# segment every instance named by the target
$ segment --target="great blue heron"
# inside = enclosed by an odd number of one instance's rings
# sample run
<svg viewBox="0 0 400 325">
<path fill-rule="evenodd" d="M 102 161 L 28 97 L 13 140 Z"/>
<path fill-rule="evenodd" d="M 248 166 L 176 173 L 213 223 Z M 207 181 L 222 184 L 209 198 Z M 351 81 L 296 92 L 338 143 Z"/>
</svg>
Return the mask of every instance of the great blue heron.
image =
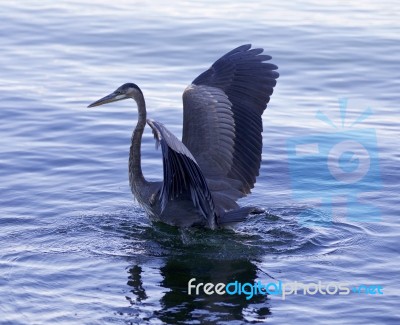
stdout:
<svg viewBox="0 0 400 325">
<path fill-rule="evenodd" d="M 262 148 L 262 116 L 278 79 L 277 65 L 265 62 L 272 58 L 267 55 L 261 55 L 264 49 L 251 49 L 251 45 L 243 45 L 227 53 L 218 60 L 206 71 L 199 75 L 183 93 L 183 130 L 182 141 L 178 140 L 163 124 L 146 118 L 146 107 L 143 93 L 136 84 L 126 83 L 110 94 L 88 106 L 92 107 L 132 97 L 136 101 L 138 109 L 138 122 L 132 135 L 129 159 L 129 179 L 132 192 L 152 220 L 183 227 L 194 226 L 201 226 L 213 229 L 229 224 L 242 221 L 253 211 L 255 207 L 239 207 L 236 201 L 249 193 L 254 186 L 260 167 Z M 161 145 L 163 161 L 163 182 L 150 182 L 144 178 L 141 166 L 141 141 L 146 122 L 152 129 L 156 141 Z"/>
</svg>

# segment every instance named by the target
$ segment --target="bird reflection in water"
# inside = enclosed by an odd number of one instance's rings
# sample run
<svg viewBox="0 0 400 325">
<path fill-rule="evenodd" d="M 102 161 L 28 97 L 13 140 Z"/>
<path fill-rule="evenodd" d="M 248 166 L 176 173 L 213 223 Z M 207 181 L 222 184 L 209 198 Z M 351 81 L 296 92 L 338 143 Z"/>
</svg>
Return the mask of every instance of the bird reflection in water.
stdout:
<svg viewBox="0 0 400 325">
<path fill-rule="evenodd" d="M 209 295 L 200 290 L 198 295 L 188 293 L 188 283 L 190 279 L 196 278 L 196 283 L 227 283 L 237 281 L 241 283 L 256 283 L 258 268 L 254 263 L 244 258 L 229 260 L 210 259 L 205 256 L 193 256 L 188 254 L 184 256 L 169 257 L 166 262 L 160 269 L 161 280 L 159 286 L 166 289 L 164 294 L 159 301 L 160 309 L 155 311 L 147 320 L 157 319 L 168 324 L 174 324 L 185 323 L 189 321 L 197 321 L 202 324 L 223 321 L 263 322 L 271 315 L 267 295 L 254 295 L 251 299 L 247 300 L 245 295 L 219 295 L 215 294 Z M 139 307 L 148 297 L 143 283 L 146 276 L 140 265 L 135 265 L 130 268 L 128 285 L 132 287 L 131 292 L 134 296 L 129 298 L 132 307 Z"/>
</svg>

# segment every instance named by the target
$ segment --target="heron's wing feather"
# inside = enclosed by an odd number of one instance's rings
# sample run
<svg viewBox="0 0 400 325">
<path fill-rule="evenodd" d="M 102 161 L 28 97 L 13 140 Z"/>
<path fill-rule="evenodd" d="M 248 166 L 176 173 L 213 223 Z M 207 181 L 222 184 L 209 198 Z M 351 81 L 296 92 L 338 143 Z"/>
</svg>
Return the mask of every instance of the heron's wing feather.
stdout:
<svg viewBox="0 0 400 325">
<path fill-rule="evenodd" d="M 251 49 L 251 45 L 244 45 L 231 51 L 219 59 L 206 71 L 197 77 L 187 89 L 183 95 L 184 109 L 183 142 L 193 154 L 208 180 L 209 176 L 209 166 L 213 165 L 213 161 L 221 161 L 230 166 L 219 173 L 220 178 L 238 182 L 240 185 L 235 187 L 240 193 L 233 194 L 220 189 L 219 194 L 225 194 L 232 200 L 249 193 L 253 187 L 259 172 L 262 148 L 262 121 L 261 116 L 267 105 L 278 77 L 277 66 L 266 62 L 272 58 L 267 55 L 261 55 L 264 49 Z M 222 145 L 214 144 L 209 146 L 210 142 L 221 137 L 222 133 L 227 138 Z M 218 98 L 214 98 L 214 105 L 210 105 L 210 97 L 205 95 L 205 88 L 209 94 L 218 94 Z M 206 154 L 200 154 L 199 148 L 204 146 L 209 148 Z M 215 169 L 211 168 L 211 176 L 215 179 Z M 220 111 L 224 111 L 224 118 L 219 119 Z M 208 133 L 207 137 L 199 136 Z M 191 101 L 187 99 L 189 92 Z M 208 126 L 204 124 L 211 121 Z"/>
<path fill-rule="evenodd" d="M 179 140 L 161 123 L 151 120 L 146 121 L 152 129 L 156 141 L 161 145 L 163 160 L 163 169 L 164 179 L 160 194 L 161 205 L 161 209 L 164 210 L 169 200 L 173 200 L 186 193 L 188 193 L 193 203 L 199 210 L 206 220 L 212 229 L 215 225 L 215 216 L 214 203 L 206 181 L 199 166 L 193 156 L 183 143 Z"/>
<path fill-rule="evenodd" d="M 191 85 L 183 93 L 184 115 L 183 142 L 196 159 L 207 181 L 216 205 L 226 210 L 237 207 L 236 200 L 244 194 L 240 191 L 242 184 L 240 181 L 228 177 L 228 173 L 232 167 L 234 150 L 235 128 L 233 114 L 231 109 L 232 105 L 227 96 L 221 89 L 210 86 L 202 85 Z"/>
<path fill-rule="evenodd" d="M 183 95 L 184 115 L 183 142 L 196 159 L 205 174 L 206 178 L 217 177 L 221 175 L 226 175 L 226 171 L 230 169 L 232 164 L 235 132 L 233 115 L 231 109 L 232 105 L 227 96 L 222 90 L 217 88 L 203 85 L 191 85 L 185 91 Z"/>
</svg>

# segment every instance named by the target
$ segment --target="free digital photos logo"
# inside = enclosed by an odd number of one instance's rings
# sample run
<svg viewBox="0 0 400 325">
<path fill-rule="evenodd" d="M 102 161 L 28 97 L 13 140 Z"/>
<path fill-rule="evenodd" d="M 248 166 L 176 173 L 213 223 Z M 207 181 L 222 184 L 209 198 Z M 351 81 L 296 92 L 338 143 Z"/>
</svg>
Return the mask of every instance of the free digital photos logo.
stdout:
<svg viewBox="0 0 400 325">
<path fill-rule="evenodd" d="M 344 207 L 345 215 L 349 220 L 364 222 L 378 221 L 380 217 L 380 210 L 367 198 L 372 194 L 378 192 L 381 188 L 381 181 L 379 167 L 378 149 L 375 129 L 369 128 L 359 128 L 360 124 L 372 115 L 372 109 L 367 107 L 357 119 L 349 122 L 346 117 L 347 109 L 347 99 L 339 99 L 340 111 L 340 124 L 338 125 L 321 111 L 317 111 L 316 118 L 330 127 L 330 132 L 327 132 L 292 138 L 287 141 L 289 168 L 293 199 L 311 206 L 313 208 L 300 214 L 300 222 L 317 224 L 328 227 L 334 216 L 334 207 L 339 206 Z"/>
</svg>

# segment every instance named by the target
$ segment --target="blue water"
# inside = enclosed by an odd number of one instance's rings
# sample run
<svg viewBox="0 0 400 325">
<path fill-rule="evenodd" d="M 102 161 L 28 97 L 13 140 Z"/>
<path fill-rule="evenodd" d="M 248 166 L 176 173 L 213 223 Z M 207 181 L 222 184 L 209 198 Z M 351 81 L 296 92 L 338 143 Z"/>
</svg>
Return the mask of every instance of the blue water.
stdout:
<svg viewBox="0 0 400 325">
<path fill-rule="evenodd" d="M 232 1 L 150 1 L 47 1 L 3 2 L 0 6 L 0 119 L 0 320 L 0 324 L 241 324 L 251 322 L 277 324 L 399 324 L 399 238 L 399 137 L 400 23 L 396 14 L 400 9 L 398 1 L 292 1 L 288 2 Z M 239 45 L 249 42 L 265 50 L 279 67 L 280 77 L 268 108 L 263 117 L 264 137 L 263 159 L 259 177 L 252 195 L 240 203 L 262 206 L 268 212 L 251 218 L 235 229 L 222 231 L 186 230 L 151 224 L 130 193 L 127 171 L 128 150 L 136 116 L 134 102 L 126 101 L 93 109 L 86 108 L 89 103 L 109 93 L 125 82 L 136 82 L 145 93 L 149 117 L 162 122 L 177 135 L 181 133 L 182 113 L 181 94 L 187 85 L 221 55 Z M 369 106 L 373 114 L 352 128 L 367 130 L 372 137 L 355 138 L 368 148 L 374 173 L 346 187 L 336 187 L 312 173 L 326 162 L 327 156 L 298 161 L 290 153 L 288 143 L 316 135 L 321 144 L 334 146 L 344 115 L 347 129 Z M 188 295 L 187 283 L 191 278 L 214 283 L 272 281 L 316 283 L 345 282 L 350 285 L 383 285 L 383 294 L 313 295 L 269 296 L 259 295 L 247 300 L 244 295 Z M 150 179 L 160 179 L 162 170 L 160 153 L 155 150 L 151 131 L 146 129 L 142 151 L 145 176 Z M 344 155 L 341 162 L 350 174 L 359 166 L 360 158 Z M 363 205 L 352 207 L 345 199 L 349 190 L 364 195 Z M 327 206 L 319 206 L 318 197 L 329 198 L 332 193 L 342 194 Z M 340 98 L 348 98 L 347 112 L 341 116 Z M 329 117 L 324 122 L 315 117 L 319 110 Z"/>
</svg>

